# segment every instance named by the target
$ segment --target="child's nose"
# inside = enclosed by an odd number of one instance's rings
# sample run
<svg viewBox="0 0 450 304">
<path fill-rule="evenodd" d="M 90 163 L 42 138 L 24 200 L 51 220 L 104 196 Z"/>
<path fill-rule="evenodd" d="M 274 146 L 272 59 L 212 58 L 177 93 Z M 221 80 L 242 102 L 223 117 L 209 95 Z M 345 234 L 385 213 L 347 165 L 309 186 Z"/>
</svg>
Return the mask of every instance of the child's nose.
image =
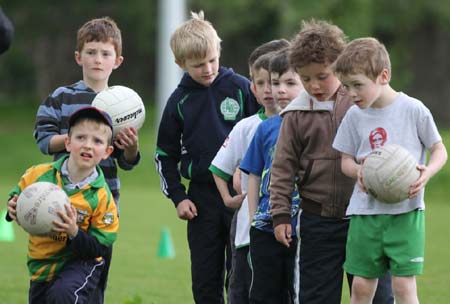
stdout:
<svg viewBox="0 0 450 304">
<path fill-rule="evenodd" d="M 101 54 L 96 54 L 94 58 L 95 58 L 95 62 L 100 62 L 102 57 Z"/>
<path fill-rule="evenodd" d="M 93 145 L 93 141 L 88 139 L 88 140 L 85 141 L 84 146 L 86 148 L 91 148 Z"/>
<path fill-rule="evenodd" d="M 310 85 L 312 89 L 320 89 L 320 84 L 316 81 L 311 81 Z"/>
<path fill-rule="evenodd" d="M 357 95 L 355 90 L 351 88 L 347 88 L 347 94 L 351 97 L 356 97 L 356 95 Z"/>
<path fill-rule="evenodd" d="M 209 73 L 212 69 L 212 65 L 209 63 L 205 65 L 205 69 L 204 72 Z"/>
</svg>

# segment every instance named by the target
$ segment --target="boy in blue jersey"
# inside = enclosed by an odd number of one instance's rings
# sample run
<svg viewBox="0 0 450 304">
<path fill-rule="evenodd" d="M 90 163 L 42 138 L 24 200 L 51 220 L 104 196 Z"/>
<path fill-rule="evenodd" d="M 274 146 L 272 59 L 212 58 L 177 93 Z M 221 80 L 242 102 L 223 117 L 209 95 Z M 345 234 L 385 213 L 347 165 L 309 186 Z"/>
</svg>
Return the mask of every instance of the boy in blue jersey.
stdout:
<svg viewBox="0 0 450 304">
<path fill-rule="evenodd" d="M 9 194 L 7 221 L 16 220 L 17 199 L 24 189 L 36 182 L 42 181 L 54 183 L 63 189 L 69 197 L 71 205 L 66 207 L 67 214 L 57 211 L 62 221 L 54 221 L 53 234 L 48 236 L 37 236 L 29 235 L 28 256 L 27 263 L 30 275 L 29 304 L 88 303 L 101 303 L 98 294 L 102 289 L 100 280 L 105 263 L 104 257 L 109 255 L 111 244 L 116 240 L 119 223 L 116 206 L 99 165 L 100 161 L 109 157 L 113 150 L 111 143 L 112 131 L 111 118 L 105 113 L 93 107 L 86 107 L 75 112 L 68 120 L 69 135 L 65 140 L 65 145 L 69 154 L 52 163 L 41 164 L 29 168 L 22 177 L 18 185 Z"/>
<path fill-rule="evenodd" d="M 225 251 L 229 251 L 229 232 L 233 210 L 226 207 L 223 202 L 208 168 L 227 135 L 238 121 L 255 113 L 260 108 L 250 90 L 250 81 L 228 69 L 219 66 L 220 39 L 211 24 L 203 19 L 203 11 L 198 14 L 192 12 L 192 18 L 184 23 L 171 36 L 171 47 L 177 64 L 186 71 L 180 83 L 167 102 L 159 127 L 155 157 L 156 168 L 161 178 L 162 192 L 175 203 L 179 219 L 188 220 L 188 239 L 191 255 L 192 290 L 196 303 L 223 303 Z M 188 194 L 182 182 L 180 174 L 190 180 Z M 227 270 L 231 266 L 228 259 Z"/>
<path fill-rule="evenodd" d="M 252 221 L 250 231 L 250 251 L 252 275 L 252 283 L 249 294 L 251 303 L 293 303 L 298 289 L 294 283 L 294 275 L 296 251 L 295 240 L 289 249 L 277 242 L 273 233 L 270 200 L 269 190 L 271 166 L 279 129 L 281 124 L 281 118 L 278 114 L 271 118 L 260 123 L 240 166 L 241 170 L 249 174 L 247 187 L 249 212 Z M 285 108 L 291 100 L 295 98 L 303 88 L 299 76 L 289 65 L 287 57 L 288 49 L 283 49 L 272 56 L 269 67 L 272 95 L 281 110 Z M 292 194 L 292 224 L 295 229 L 299 205 L 298 191 Z"/>
<path fill-rule="evenodd" d="M 277 114 L 279 109 L 272 96 L 270 84 L 269 65 L 273 52 L 270 52 L 259 57 L 252 66 L 251 70 L 252 80 L 251 89 L 257 100 L 263 107 L 258 113 L 239 121 L 234 127 L 215 156 L 209 168 L 213 175 L 217 187 L 226 206 L 237 210 L 234 215 L 230 232 L 230 237 L 232 252 L 232 265 L 228 293 L 228 299 L 230 303 L 240 304 L 249 302 L 248 296 L 251 282 L 251 270 L 248 262 L 249 242 L 250 242 L 249 235 L 250 224 L 246 194 L 247 190 L 247 175 L 243 174 L 236 178 L 236 171 L 251 141 L 259 123 L 270 117 Z M 228 183 L 232 178 L 234 183 L 236 179 L 240 180 L 240 193 L 233 196 L 228 189 Z M 275 47 L 279 45 L 278 41 L 271 41 Z M 286 40 L 285 48 L 289 45 Z"/>
<path fill-rule="evenodd" d="M 71 85 L 59 87 L 44 100 L 37 111 L 34 135 L 41 153 L 53 155 L 55 160 L 67 154 L 64 143 L 68 130 L 68 118 L 76 110 L 91 104 L 97 93 L 107 88 L 109 78 L 113 70 L 119 67 L 123 61 L 121 32 L 114 21 L 107 17 L 89 20 L 78 30 L 75 57 L 76 63 L 82 67 L 83 80 Z M 120 182 L 117 172 L 117 167 L 126 170 L 131 170 L 140 161 L 140 154 L 138 150 L 138 134 L 135 128 L 130 127 L 123 130 L 114 138 L 114 150 L 110 157 L 101 161 L 100 166 L 103 171 L 107 183 L 114 197 L 115 203 L 119 205 L 120 189 Z M 103 280 L 106 288 L 106 282 L 111 257 L 107 258 Z"/>
<path fill-rule="evenodd" d="M 444 165 L 447 159 L 447 152 L 431 114 L 422 102 L 403 93 L 395 91 L 390 85 L 391 75 L 391 67 L 389 55 L 384 45 L 374 38 L 368 37 L 355 40 L 348 44 L 334 64 L 334 69 L 346 90 L 346 94 L 355 105 L 348 110 L 338 130 L 332 146 L 342 153 L 342 172 L 356 181 L 346 214 L 351 217 L 347 241 L 347 253 L 344 265 L 345 270 L 354 275 L 352 287 L 352 303 L 370 303 L 375 293 L 379 276 L 385 274 L 389 269 L 392 274 L 392 285 L 396 303 L 419 303 L 416 284 L 416 275 L 421 274 L 423 268 L 425 239 L 424 188 L 427 183 Z M 394 204 L 386 204 L 367 193 L 362 182 L 364 178 L 361 172 L 361 165 L 365 157 L 375 148 L 388 144 L 398 144 L 407 149 L 417 161 L 420 178 L 410 185 L 409 198 Z M 430 153 L 427 164 L 427 149 Z M 377 133 L 382 140 L 372 134 Z"/>
</svg>

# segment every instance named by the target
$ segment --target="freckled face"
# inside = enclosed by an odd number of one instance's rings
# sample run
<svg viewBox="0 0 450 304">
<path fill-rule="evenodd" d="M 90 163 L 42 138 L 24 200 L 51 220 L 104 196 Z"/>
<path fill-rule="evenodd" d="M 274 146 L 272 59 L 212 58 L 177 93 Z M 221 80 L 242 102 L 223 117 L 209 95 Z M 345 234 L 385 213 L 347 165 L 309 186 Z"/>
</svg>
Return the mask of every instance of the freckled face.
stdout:
<svg viewBox="0 0 450 304">
<path fill-rule="evenodd" d="M 186 59 L 183 63 L 179 63 L 180 67 L 184 69 L 192 78 L 193 80 L 206 87 L 210 86 L 218 75 L 219 65 L 219 53 L 217 49 L 213 49 L 207 52 L 205 58 L 196 58 Z"/>
<path fill-rule="evenodd" d="M 113 70 L 120 66 L 123 60 L 123 56 L 117 56 L 114 46 L 111 42 L 105 42 L 92 41 L 84 44 L 83 49 L 79 52 L 75 52 L 75 61 L 83 68 L 83 78 L 89 87 L 95 87 L 97 83 L 107 84 L 109 76 L 110 76 Z"/>
<path fill-rule="evenodd" d="M 253 71 L 251 89 L 257 100 L 260 105 L 264 106 L 266 112 L 274 114 L 278 112 L 278 107 L 273 98 L 271 89 L 269 73 L 266 69 L 260 68 L 259 70 Z"/>
<path fill-rule="evenodd" d="M 331 69 L 329 65 L 322 63 L 311 63 L 307 65 L 298 69 L 297 70 L 301 80 L 304 88 L 308 93 L 310 95 L 314 97 L 319 101 L 326 101 L 331 99 L 331 98 L 336 92 L 340 86 L 340 81 L 334 74 Z"/>
<path fill-rule="evenodd" d="M 110 145 L 111 130 L 108 126 L 89 121 L 83 121 L 72 127 L 69 137 L 66 142 L 66 148 L 70 155 L 71 161 L 72 159 L 79 169 L 89 170 L 95 167 L 102 160 L 108 158 L 113 149 Z"/>
<path fill-rule="evenodd" d="M 382 87 L 380 77 L 375 81 L 362 74 L 355 74 L 353 75 L 348 75 L 342 76 L 342 83 L 344 88 L 346 92 L 350 97 L 352 102 L 362 109 L 365 109 L 371 107 L 378 107 L 377 99 L 378 101 L 381 95 Z"/>
<path fill-rule="evenodd" d="M 273 97 L 280 108 L 283 109 L 295 98 L 296 98 L 303 88 L 299 75 L 292 69 L 287 71 L 280 76 L 280 74 L 272 72 L 271 75 L 271 83 L 272 93 Z"/>
</svg>

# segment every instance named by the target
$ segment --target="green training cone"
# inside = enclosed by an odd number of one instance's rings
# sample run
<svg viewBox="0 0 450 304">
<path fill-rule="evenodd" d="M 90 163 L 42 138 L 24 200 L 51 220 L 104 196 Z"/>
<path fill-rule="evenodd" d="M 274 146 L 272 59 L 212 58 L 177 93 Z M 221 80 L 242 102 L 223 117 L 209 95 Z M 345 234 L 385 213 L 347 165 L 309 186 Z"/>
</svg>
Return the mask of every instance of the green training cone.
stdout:
<svg viewBox="0 0 450 304">
<path fill-rule="evenodd" d="M 8 242 L 12 242 L 15 240 L 15 236 L 13 226 L 13 222 L 7 222 L 5 217 L 6 217 L 7 210 L 3 210 L 0 215 L 0 241 Z"/>
<path fill-rule="evenodd" d="M 161 232 L 158 249 L 158 257 L 161 258 L 167 259 L 171 259 L 175 257 L 175 252 L 170 232 L 168 228 L 164 227 Z"/>
</svg>

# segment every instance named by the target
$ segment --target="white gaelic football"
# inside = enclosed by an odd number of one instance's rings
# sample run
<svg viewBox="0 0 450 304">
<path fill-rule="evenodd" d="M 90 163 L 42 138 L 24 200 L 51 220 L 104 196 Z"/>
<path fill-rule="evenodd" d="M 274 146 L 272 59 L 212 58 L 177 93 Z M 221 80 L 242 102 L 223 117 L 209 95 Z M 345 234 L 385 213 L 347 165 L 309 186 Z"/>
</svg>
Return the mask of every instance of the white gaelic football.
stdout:
<svg viewBox="0 0 450 304">
<path fill-rule="evenodd" d="M 398 203 L 408 198 L 408 193 L 410 189 L 410 185 L 418 179 L 421 173 L 416 169 L 417 163 L 416 159 L 404 148 L 398 145 L 389 144 L 375 150 L 370 153 L 365 160 L 362 166 L 362 175 L 363 183 L 369 194 L 378 200 L 385 203 Z"/>
<path fill-rule="evenodd" d="M 16 210 L 17 212 L 17 220 L 21 227 L 30 234 L 36 236 L 46 236 L 52 234 L 53 220 L 62 221 L 62 219 L 57 215 L 56 211 L 61 211 L 66 214 L 64 205 L 70 205 L 69 199 L 66 193 L 61 188 L 54 184 L 49 182 L 36 182 L 26 187 L 18 197 Z"/>
<path fill-rule="evenodd" d="M 128 87 L 116 85 L 117 86 L 112 86 L 98 93 L 92 103 L 92 105 L 104 111 L 110 115 L 113 123 L 113 131 L 115 136 L 120 130 L 129 127 L 133 127 L 137 129 L 141 128 L 145 120 L 145 108 L 142 100 L 136 92 Z"/>
</svg>

